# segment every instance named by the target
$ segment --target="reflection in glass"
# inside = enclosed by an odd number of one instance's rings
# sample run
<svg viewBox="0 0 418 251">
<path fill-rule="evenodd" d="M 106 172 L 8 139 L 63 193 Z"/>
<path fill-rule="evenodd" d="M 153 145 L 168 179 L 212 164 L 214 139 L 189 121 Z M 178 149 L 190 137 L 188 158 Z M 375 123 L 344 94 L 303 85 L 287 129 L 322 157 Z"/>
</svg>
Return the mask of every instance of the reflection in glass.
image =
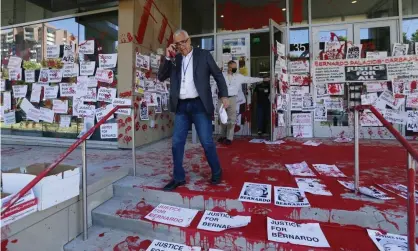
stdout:
<svg viewBox="0 0 418 251">
<path fill-rule="evenodd" d="M 375 27 L 373 28 L 361 28 L 360 31 L 360 42 L 362 45 L 362 58 L 366 58 L 366 52 L 369 51 L 386 51 L 390 56 L 391 54 L 391 50 L 390 31 L 390 27 Z"/>
<path fill-rule="evenodd" d="M 215 50 L 214 49 L 214 41 L 213 36 L 209 36 L 207 37 L 195 37 L 191 38 L 191 42 L 193 47 L 195 47 L 211 51 Z"/>
<path fill-rule="evenodd" d="M 182 28 L 186 30 L 190 35 L 210 33 L 214 33 L 214 1 L 212 0 L 199 1 L 193 0 L 182 0 L 182 11 L 181 9 L 182 16 Z"/>
<path fill-rule="evenodd" d="M 292 25 L 297 25 L 308 24 L 308 17 L 309 19 L 308 12 L 308 0 L 289 0 L 290 10 L 289 9 L 290 23 Z"/>
<path fill-rule="evenodd" d="M 403 17 L 404 16 L 418 14 L 418 1 L 414 0 L 402 0 Z"/>
<path fill-rule="evenodd" d="M 415 43 L 418 43 L 418 18 L 414 18 L 416 19 L 409 19 L 403 20 L 403 43 L 409 44 L 409 50 L 408 54 L 414 54 L 414 53 L 418 55 L 418 53 L 415 49 Z"/>
<path fill-rule="evenodd" d="M 304 28 L 302 29 L 291 29 L 289 32 L 289 52 L 290 60 L 294 60 L 303 58 L 304 59 L 309 59 L 309 30 L 308 28 Z"/>
</svg>

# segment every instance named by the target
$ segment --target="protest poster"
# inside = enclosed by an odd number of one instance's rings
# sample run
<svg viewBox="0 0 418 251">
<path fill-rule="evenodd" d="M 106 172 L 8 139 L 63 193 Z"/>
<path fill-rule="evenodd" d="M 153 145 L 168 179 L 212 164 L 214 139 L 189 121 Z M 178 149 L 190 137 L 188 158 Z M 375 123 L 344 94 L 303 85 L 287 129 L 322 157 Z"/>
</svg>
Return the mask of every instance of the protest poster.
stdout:
<svg viewBox="0 0 418 251">
<path fill-rule="evenodd" d="M 46 45 L 46 59 L 54 59 L 59 57 L 60 51 L 60 46 L 58 45 Z"/>
<path fill-rule="evenodd" d="M 44 100 L 53 99 L 57 98 L 58 94 L 59 86 L 57 85 L 53 86 L 48 86 L 44 87 Z"/>
<path fill-rule="evenodd" d="M 216 232 L 220 232 L 227 229 L 243 227 L 248 225 L 251 221 L 251 216 L 231 216 L 227 213 L 223 212 L 218 212 L 210 211 L 206 210 L 201 219 L 197 227 L 199 229 Z"/>
<path fill-rule="evenodd" d="M 164 204 L 160 204 L 152 210 L 149 214 L 145 216 L 145 219 L 149 219 L 148 220 L 166 224 L 171 225 L 183 227 L 188 227 L 198 212 L 198 210 L 191 209 L 172 206 Z"/>
<path fill-rule="evenodd" d="M 387 191 L 394 193 L 403 198 L 406 199 L 408 198 L 408 190 L 406 186 L 401 184 L 378 184 L 376 185 Z M 414 197 L 415 199 L 415 203 L 418 204 L 418 191 L 415 191 Z"/>
<path fill-rule="evenodd" d="M 289 74 L 289 81 L 291 86 L 300 86 L 309 85 L 309 76 L 307 75 L 303 75 Z"/>
<path fill-rule="evenodd" d="M 416 54 L 412 56 L 406 56 L 386 59 L 386 60 L 391 59 L 393 59 L 391 63 L 387 64 L 388 75 L 389 79 L 404 78 L 417 78 L 418 76 L 418 65 L 416 62 L 417 58 Z M 399 60 L 396 63 L 395 60 Z"/>
<path fill-rule="evenodd" d="M 310 69 L 309 61 L 307 60 L 297 60 L 295 61 L 289 61 L 289 70 L 291 74 L 300 74 L 309 73 Z"/>
<path fill-rule="evenodd" d="M 346 81 L 349 82 L 354 82 L 375 81 L 388 80 L 388 76 L 387 71 L 386 64 L 382 64 L 378 65 L 358 66 L 346 66 L 345 69 Z"/>
<path fill-rule="evenodd" d="M 292 125 L 311 125 L 312 123 L 312 113 L 293 113 L 292 116 Z"/>
<path fill-rule="evenodd" d="M 12 106 L 11 104 L 12 102 L 12 96 L 10 91 L 6 91 L 8 92 L 4 92 L 3 95 L 2 100 L 3 98 L 3 106 L 4 110 L 11 110 Z"/>
<path fill-rule="evenodd" d="M 289 106 L 289 95 L 287 94 L 278 94 L 277 97 L 277 110 L 286 111 L 288 110 Z"/>
<path fill-rule="evenodd" d="M 12 68 L 14 69 L 9 69 L 8 72 L 9 76 L 9 80 L 14 81 L 21 81 L 22 79 L 22 68 Z"/>
<path fill-rule="evenodd" d="M 114 88 L 100 87 L 97 94 L 97 101 L 103 101 L 108 103 L 112 103 L 113 99 L 116 98 L 116 88 Z"/>
<path fill-rule="evenodd" d="M 300 163 L 290 164 L 285 164 L 286 167 L 291 175 L 296 176 L 314 177 L 316 176 L 305 161 L 304 161 Z"/>
<path fill-rule="evenodd" d="M 10 69 L 20 68 L 22 63 L 22 58 L 15 56 L 10 56 L 8 62 L 8 64 L 7 68 Z"/>
<path fill-rule="evenodd" d="M 70 127 L 71 121 L 71 116 L 69 115 L 61 115 L 60 118 L 60 122 L 59 127 L 62 128 L 66 128 Z"/>
<path fill-rule="evenodd" d="M 156 114 L 161 113 L 162 113 L 162 98 L 160 94 L 156 94 L 157 106 L 155 108 L 155 112 Z"/>
<path fill-rule="evenodd" d="M 266 204 L 271 203 L 271 185 L 269 184 L 265 184 L 255 183 L 245 182 L 241 191 L 239 198 L 240 201 L 258 203 Z"/>
<path fill-rule="evenodd" d="M 16 117 L 14 109 L 13 111 L 5 112 L 3 116 L 3 121 L 5 125 L 12 125 L 16 123 Z"/>
<path fill-rule="evenodd" d="M 127 106 L 125 105 L 131 106 L 132 101 L 131 99 L 119 98 L 114 98 L 112 103 L 113 105 L 113 107 L 115 107 L 119 105 L 122 106 Z M 131 108 L 121 108 L 123 109 L 119 109 L 115 112 L 116 114 L 129 115 L 131 114 Z"/>
<path fill-rule="evenodd" d="M 318 179 L 308 178 L 295 178 L 298 186 L 300 190 L 306 193 L 316 194 L 317 195 L 332 196 L 331 192 L 327 190 L 326 186 L 320 182 L 322 181 Z"/>
<path fill-rule="evenodd" d="M 94 54 L 95 40 L 91 39 L 92 40 L 86 40 L 80 43 L 78 49 L 80 54 L 82 54 L 89 55 Z"/>
<path fill-rule="evenodd" d="M 87 90 L 85 94 L 86 95 L 81 96 L 81 97 L 84 103 L 85 102 L 96 102 L 97 96 L 97 89 L 95 88 L 87 88 Z"/>
<path fill-rule="evenodd" d="M 279 57 L 283 57 L 287 56 L 285 54 L 285 46 L 286 45 L 282 44 L 276 40 L 276 46 L 277 54 Z"/>
<path fill-rule="evenodd" d="M 13 92 L 14 99 L 15 98 L 22 98 L 26 97 L 28 88 L 28 85 L 14 85 L 12 86 Z"/>
<path fill-rule="evenodd" d="M 313 96 L 310 94 L 305 94 L 303 97 L 302 111 L 313 111 L 315 108 L 315 103 L 313 99 Z"/>
<path fill-rule="evenodd" d="M 383 82 L 385 81 L 381 82 L 371 82 L 365 83 L 366 89 L 368 93 L 383 92 L 387 90 L 388 90 L 387 82 Z"/>
<path fill-rule="evenodd" d="M 313 134 L 312 125 L 298 125 L 296 126 L 292 126 L 292 131 L 293 137 L 298 138 L 312 138 L 313 136 Z"/>
<path fill-rule="evenodd" d="M 109 124 L 104 124 L 100 125 L 100 133 L 101 139 L 108 139 L 117 138 L 118 134 L 118 124 L 116 123 L 107 123 Z"/>
<path fill-rule="evenodd" d="M 405 82 L 404 89 L 405 87 L 404 92 L 405 95 L 414 94 L 418 94 L 418 79 L 407 79 L 403 81 Z"/>
<path fill-rule="evenodd" d="M 80 75 L 83 76 L 90 76 L 94 75 L 95 67 L 95 61 L 84 61 L 80 62 Z"/>
<path fill-rule="evenodd" d="M 117 62 L 117 53 L 112 53 L 114 54 L 100 54 L 98 55 L 99 63 L 99 68 L 103 69 L 107 69 L 116 68 Z"/>
<path fill-rule="evenodd" d="M 4 79 L 0 79 L 0 90 L 1 92 L 6 91 L 6 80 Z"/>
<path fill-rule="evenodd" d="M 301 224 L 291 221 L 277 220 L 267 217 L 267 224 L 268 240 L 283 243 L 289 243 L 297 245 L 301 245 L 315 247 L 330 247 L 328 242 L 320 227 L 319 223 L 311 223 Z"/>
<path fill-rule="evenodd" d="M 81 118 L 89 117 L 89 118 L 93 117 L 94 119 L 95 111 L 95 107 L 96 106 L 92 105 L 83 104 L 79 106 L 77 110 L 78 114 L 78 117 Z"/>
<path fill-rule="evenodd" d="M 322 142 L 318 142 L 313 140 L 311 140 L 304 142 L 303 146 L 304 145 L 311 146 L 318 146 L 322 144 Z"/>
<path fill-rule="evenodd" d="M 69 51 L 64 50 L 64 54 L 62 58 L 62 60 L 61 60 L 64 65 L 67 64 L 72 64 L 76 63 L 76 58 L 74 54 L 67 53 L 65 53 Z"/>
<path fill-rule="evenodd" d="M 150 246 L 145 250 L 148 251 L 201 251 L 201 247 L 192 247 L 182 244 L 158 240 L 153 240 L 153 241 Z M 123 248 L 117 249 L 120 250 L 126 250 Z"/>
<path fill-rule="evenodd" d="M 347 177 L 345 174 L 340 171 L 336 165 L 320 164 L 313 164 L 314 169 L 321 175 L 332 177 Z"/>
<path fill-rule="evenodd" d="M 263 143 L 266 141 L 263 139 L 252 139 L 248 142 L 251 143 Z"/>
<path fill-rule="evenodd" d="M 368 234 L 371 239 L 374 243 L 375 244 L 379 251 L 408 251 L 408 240 L 407 236 L 398 235 L 396 234 L 386 233 L 386 234 L 376 230 L 367 229 Z M 418 250 L 418 245 L 416 245 L 415 249 Z"/>
<path fill-rule="evenodd" d="M 396 57 L 397 56 L 404 56 L 408 54 L 409 44 L 394 43 L 393 46 L 392 52 L 392 56 Z"/>
<path fill-rule="evenodd" d="M 385 118 L 387 120 L 391 123 L 396 124 L 406 125 L 407 119 L 407 113 L 402 111 L 399 111 L 391 109 L 385 109 L 384 113 L 382 114 Z"/>
<path fill-rule="evenodd" d="M 341 98 L 328 98 L 324 99 L 324 105 L 327 110 L 330 110 L 343 111 L 343 99 Z"/>
<path fill-rule="evenodd" d="M 406 106 L 407 108 L 411 108 L 418 109 L 418 93 L 413 93 L 415 94 L 411 94 L 407 96 L 406 101 Z"/>
<path fill-rule="evenodd" d="M 378 108 L 384 109 L 386 106 L 387 105 L 393 107 L 391 106 L 395 103 L 395 99 L 392 92 L 388 90 L 385 90 L 385 91 L 381 93 L 379 97 L 375 102 L 375 106 Z"/>
<path fill-rule="evenodd" d="M 40 107 L 40 115 L 39 120 L 50 123 L 53 123 L 54 121 L 54 114 L 53 110 L 49 109 L 48 108 Z"/>
<path fill-rule="evenodd" d="M 392 82 L 392 86 L 393 94 L 404 94 L 405 86 L 405 80 L 395 79 Z"/>
<path fill-rule="evenodd" d="M 361 95 L 361 104 L 364 105 L 373 105 L 378 98 L 378 97 L 377 93 L 367 93 L 369 94 L 365 94 Z"/>
<path fill-rule="evenodd" d="M 31 120 L 35 122 L 39 122 L 39 120 L 41 113 L 39 109 L 35 108 L 29 108 L 29 110 L 26 114 L 26 118 L 29 120 Z"/>
<path fill-rule="evenodd" d="M 328 94 L 331 95 L 344 95 L 344 84 L 334 83 L 329 83 L 328 85 L 327 83 Z"/>
<path fill-rule="evenodd" d="M 303 94 L 293 94 L 295 95 L 291 95 L 291 111 L 302 111 L 303 103 Z"/>
<path fill-rule="evenodd" d="M 319 84 L 336 83 L 345 81 L 345 72 L 343 67 L 337 66 L 329 66 L 327 67 L 314 67 L 314 83 Z M 317 64 L 317 62 L 314 63 Z"/>
<path fill-rule="evenodd" d="M 111 104 L 107 104 L 106 106 L 98 108 L 95 111 L 96 118 L 97 122 L 101 120 L 103 118 L 113 109 L 113 105 Z M 114 117 L 113 113 L 107 120 L 114 118 Z"/>
<path fill-rule="evenodd" d="M 145 100 L 141 100 L 140 103 L 140 107 L 139 111 L 140 115 L 140 120 L 144 120 L 145 121 L 149 120 L 148 108 L 147 104 Z"/>
<path fill-rule="evenodd" d="M 64 57 L 67 56 L 74 55 L 75 53 L 75 42 L 74 44 L 71 40 L 70 43 L 71 44 L 64 44 L 63 47 L 63 53 Z"/>
<path fill-rule="evenodd" d="M 25 70 L 25 82 L 28 83 L 32 83 L 36 82 L 35 77 L 35 70 Z"/>
<path fill-rule="evenodd" d="M 96 76 L 78 76 L 77 79 L 77 85 L 82 85 L 88 88 L 90 88 L 97 87 L 98 83 L 98 82 L 95 77 Z"/>
<path fill-rule="evenodd" d="M 63 97 L 72 97 L 76 94 L 75 87 L 76 87 L 74 83 L 61 83 L 59 84 L 60 88 L 60 96 Z"/>
<path fill-rule="evenodd" d="M 58 83 L 62 81 L 62 70 L 60 69 L 50 69 L 48 72 L 48 80 L 49 78 L 48 82 L 53 83 Z"/>
<path fill-rule="evenodd" d="M 150 57 L 147 55 L 142 55 L 142 65 L 141 63 L 140 68 L 147 70 L 151 69 L 150 68 Z"/>
<path fill-rule="evenodd" d="M 304 192 L 299 190 L 299 188 L 274 186 L 275 205 L 283 207 L 310 207 L 310 203 L 306 197 Z"/>
<path fill-rule="evenodd" d="M 344 58 L 345 46 L 346 45 L 345 41 L 326 41 L 325 44 L 324 48 L 324 52 L 323 59 L 331 60 L 335 60 Z"/>
<path fill-rule="evenodd" d="M 346 59 L 357 59 L 361 58 L 362 44 L 357 44 L 347 43 L 347 48 Z"/>
<path fill-rule="evenodd" d="M 26 113 L 28 113 L 30 108 L 34 108 L 35 107 L 31 104 L 27 98 L 23 98 L 23 99 L 20 104 L 20 106 L 21 110 L 22 110 Z"/>
<path fill-rule="evenodd" d="M 53 109 L 54 113 L 61 114 L 67 114 L 68 110 L 68 100 L 62 100 L 54 99 L 53 102 Z"/>
<path fill-rule="evenodd" d="M 406 129 L 410 131 L 418 132 L 418 111 L 414 111 L 410 110 L 411 111 L 407 111 L 407 122 Z"/>
<path fill-rule="evenodd" d="M 112 70 L 98 68 L 96 71 L 95 75 L 95 79 L 98 81 L 111 84 L 114 80 L 114 74 Z"/>
<path fill-rule="evenodd" d="M 367 110 L 367 111 L 365 110 L 360 116 L 360 125 L 363 127 L 374 127 L 383 126 L 382 124 L 375 115 L 371 112 Z"/>
<path fill-rule="evenodd" d="M 386 52 L 388 51 L 369 51 L 367 52 L 366 53 L 366 58 L 369 59 L 377 59 L 386 58 L 388 53 Z"/>
<path fill-rule="evenodd" d="M 328 86 L 327 84 L 321 84 L 316 86 L 315 87 L 316 95 L 315 95 L 317 100 L 325 97 L 329 97 Z"/>
<path fill-rule="evenodd" d="M 327 121 L 327 110 L 325 106 L 323 105 L 316 105 L 314 112 L 314 121 L 319 121 L 317 122 L 323 121 Z"/>
<path fill-rule="evenodd" d="M 387 194 L 380 190 L 379 190 L 374 186 L 364 187 L 366 186 L 360 186 L 359 188 L 359 192 L 364 195 L 378 199 L 384 200 L 388 200 L 393 199 L 393 197 L 389 197 Z M 341 181 L 339 180 L 338 182 L 343 186 L 349 190 L 354 191 L 355 191 L 355 187 L 353 182 Z"/>
<path fill-rule="evenodd" d="M 79 67 L 78 64 L 64 64 L 62 71 L 62 76 L 63 78 L 76 77 L 78 76 Z"/>
</svg>

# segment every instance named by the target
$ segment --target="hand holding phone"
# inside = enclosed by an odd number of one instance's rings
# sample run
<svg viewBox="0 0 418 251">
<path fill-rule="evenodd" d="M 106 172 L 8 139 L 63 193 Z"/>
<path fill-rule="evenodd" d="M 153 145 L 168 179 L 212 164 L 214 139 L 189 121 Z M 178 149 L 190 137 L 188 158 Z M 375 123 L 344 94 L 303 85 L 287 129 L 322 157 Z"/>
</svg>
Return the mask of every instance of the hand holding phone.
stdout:
<svg viewBox="0 0 418 251">
<path fill-rule="evenodd" d="M 176 55 L 176 48 L 175 44 L 173 44 L 169 45 L 166 49 L 166 56 L 172 58 L 174 58 Z"/>
</svg>

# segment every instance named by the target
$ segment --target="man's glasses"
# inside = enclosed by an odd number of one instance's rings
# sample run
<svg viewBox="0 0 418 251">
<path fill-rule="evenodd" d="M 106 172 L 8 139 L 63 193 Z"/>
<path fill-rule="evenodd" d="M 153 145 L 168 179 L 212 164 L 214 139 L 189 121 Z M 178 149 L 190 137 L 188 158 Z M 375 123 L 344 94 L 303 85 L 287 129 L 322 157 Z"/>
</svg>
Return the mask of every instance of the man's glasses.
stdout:
<svg viewBox="0 0 418 251">
<path fill-rule="evenodd" d="M 186 39 L 175 43 L 176 46 L 181 46 L 186 44 L 190 38 L 188 38 Z"/>
</svg>

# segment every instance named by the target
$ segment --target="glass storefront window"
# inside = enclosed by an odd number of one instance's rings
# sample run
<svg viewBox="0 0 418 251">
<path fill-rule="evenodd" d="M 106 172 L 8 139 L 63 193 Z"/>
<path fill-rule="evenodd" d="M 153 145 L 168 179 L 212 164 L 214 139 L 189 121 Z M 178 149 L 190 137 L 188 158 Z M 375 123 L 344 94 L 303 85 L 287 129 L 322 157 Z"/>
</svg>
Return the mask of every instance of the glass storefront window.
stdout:
<svg viewBox="0 0 418 251">
<path fill-rule="evenodd" d="M 214 33 L 214 1 L 212 0 L 199 1 L 193 0 L 182 0 L 182 29 L 186 30 L 189 34 L 189 35 L 210 33 Z"/>
<path fill-rule="evenodd" d="M 289 9 L 290 25 L 300 25 L 307 24 L 309 23 L 308 18 L 309 20 L 308 9 L 308 0 L 289 0 Z"/>
<path fill-rule="evenodd" d="M 409 15 L 413 15 L 418 14 L 418 1 L 414 0 L 402 0 L 402 4 L 403 14 L 405 16 Z"/>
<path fill-rule="evenodd" d="M 310 47 L 309 44 L 309 29 L 307 28 L 303 28 L 301 29 L 290 29 L 289 34 L 289 58 L 291 61 L 304 60 L 309 60 Z"/>
<path fill-rule="evenodd" d="M 360 42 L 363 46 L 361 58 L 365 58 L 368 51 L 376 51 L 387 52 L 387 55 L 391 55 L 391 50 L 390 31 L 390 27 L 386 26 L 386 27 L 361 28 L 360 29 Z"/>
<path fill-rule="evenodd" d="M 273 19 L 277 24 L 286 24 L 286 0 L 278 0 L 273 2 L 269 0 L 248 1 L 232 0 L 217 0 L 217 32 L 227 31 L 231 31 L 252 29 L 267 28 L 269 24 L 269 19 Z"/>
<path fill-rule="evenodd" d="M 382 18 L 396 16 L 398 15 L 398 0 L 392 0 L 383 1 L 379 0 L 369 0 L 365 1 L 357 0 L 335 0 L 331 1 L 327 0 L 314 0 L 311 7 L 312 13 L 312 23 L 328 23 L 343 22 L 356 21 L 377 18 Z"/>
<path fill-rule="evenodd" d="M 403 43 L 408 44 L 409 44 L 409 49 L 408 54 L 418 54 L 417 50 L 416 52 L 415 50 L 415 43 L 418 43 L 418 18 L 414 18 L 416 19 L 407 19 L 403 20 Z"/>
<path fill-rule="evenodd" d="M 209 36 L 205 37 L 192 37 L 191 39 L 191 43 L 193 47 L 195 47 L 211 51 L 214 51 L 214 40 L 213 36 Z"/>
</svg>

